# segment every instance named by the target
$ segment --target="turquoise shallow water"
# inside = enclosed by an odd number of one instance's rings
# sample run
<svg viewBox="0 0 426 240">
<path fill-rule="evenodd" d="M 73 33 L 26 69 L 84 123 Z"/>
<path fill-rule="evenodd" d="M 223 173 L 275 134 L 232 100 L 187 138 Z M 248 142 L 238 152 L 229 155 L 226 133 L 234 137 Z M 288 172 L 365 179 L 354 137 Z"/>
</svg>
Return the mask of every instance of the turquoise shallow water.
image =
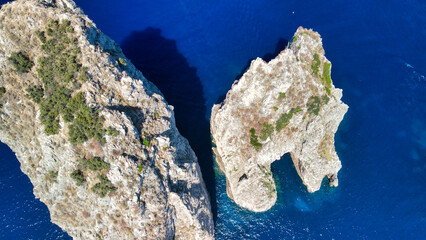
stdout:
<svg viewBox="0 0 426 240">
<path fill-rule="evenodd" d="M 426 29 L 426 2 L 418 0 L 396 1 L 325 1 L 232 0 L 202 1 L 188 0 L 172 1 L 168 0 L 148 1 L 78 0 L 77 2 L 101 30 L 118 42 L 129 57 L 148 79 L 157 84 L 169 102 L 175 106 L 178 127 L 197 153 L 206 183 L 212 198 L 216 224 L 216 238 L 221 239 L 426 239 L 426 107 Z M 279 187 L 278 204 L 265 213 L 251 213 L 238 207 L 226 197 L 224 177 L 215 169 L 210 149 L 208 122 L 211 106 L 228 91 L 233 81 L 244 71 L 250 60 L 259 57 L 271 58 L 284 47 L 299 25 L 316 30 L 322 35 L 327 58 L 332 62 L 332 78 L 335 86 L 343 90 L 343 100 L 350 108 L 336 135 L 336 149 L 344 167 L 339 173 L 339 188 L 330 188 L 324 184 L 320 191 L 310 195 L 302 184 L 288 156 L 273 164 L 273 172 Z M 0 208 L 0 239 L 62 239 L 67 237 L 57 227 L 50 223 L 47 208 L 33 198 L 29 181 L 19 170 L 17 161 L 4 145 L 0 148 L 2 167 L 0 171 L 0 206 L 9 206 Z"/>
</svg>

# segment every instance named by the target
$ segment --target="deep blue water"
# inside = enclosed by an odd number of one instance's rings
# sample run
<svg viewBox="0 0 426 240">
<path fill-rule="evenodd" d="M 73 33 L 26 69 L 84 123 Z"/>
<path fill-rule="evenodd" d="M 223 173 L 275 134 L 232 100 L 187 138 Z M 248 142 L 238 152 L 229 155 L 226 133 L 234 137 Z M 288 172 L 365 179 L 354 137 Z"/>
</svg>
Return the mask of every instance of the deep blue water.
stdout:
<svg viewBox="0 0 426 240">
<path fill-rule="evenodd" d="M 426 27 L 426 2 L 419 0 L 358 1 L 236 0 L 201 1 L 197 0 L 161 0 L 153 1 L 131 0 L 76 0 L 99 28 L 120 44 L 126 54 L 144 74 L 147 78 L 157 84 L 169 102 L 175 106 L 178 127 L 197 153 L 212 200 L 216 223 L 216 238 L 221 239 L 426 239 Z M 312 28 L 322 35 L 327 58 L 333 63 L 332 76 L 335 87 L 343 89 L 343 100 L 350 108 L 336 135 L 336 149 L 344 167 L 339 173 L 339 188 L 331 188 L 324 184 L 320 191 L 312 194 L 307 193 L 288 156 L 273 164 L 273 171 L 279 187 L 278 203 L 268 212 L 253 214 L 238 207 L 226 197 L 224 177 L 214 167 L 210 148 L 208 122 L 211 106 L 228 91 L 233 81 L 242 73 L 253 58 L 265 56 L 269 58 L 283 48 L 299 26 Z M 0 185 L 0 239 L 65 239 L 64 234 L 54 225 L 49 223 L 49 215 L 45 206 L 33 197 L 29 180 L 20 171 L 18 162 L 6 147 L 1 146 Z"/>
<path fill-rule="evenodd" d="M 47 208 L 43 203 L 36 199 L 32 191 L 33 187 L 26 175 L 20 171 L 20 165 L 12 151 L 4 144 L 0 142 L 0 220 L 0 239 L 70 239 L 58 226 L 51 223 L 49 213 Z"/>
</svg>

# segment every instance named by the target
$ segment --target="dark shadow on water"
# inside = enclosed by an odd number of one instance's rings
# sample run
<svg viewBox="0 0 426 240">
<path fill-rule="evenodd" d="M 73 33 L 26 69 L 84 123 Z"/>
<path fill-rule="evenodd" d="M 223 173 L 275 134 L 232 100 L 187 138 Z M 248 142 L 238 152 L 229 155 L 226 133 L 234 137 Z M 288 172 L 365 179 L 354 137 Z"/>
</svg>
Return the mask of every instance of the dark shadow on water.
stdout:
<svg viewBox="0 0 426 240">
<path fill-rule="evenodd" d="M 311 193 L 308 192 L 306 187 L 298 174 L 290 155 L 290 153 L 286 153 L 281 159 L 272 163 L 270 167 L 277 185 L 278 201 L 279 205 L 289 210 L 288 214 L 293 214 L 295 210 L 297 213 L 315 211 L 321 208 L 324 204 L 336 202 L 340 194 L 339 188 L 331 187 L 329 186 L 327 178 L 325 176 L 322 182 L 321 187 L 317 192 Z"/>
<path fill-rule="evenodd" d="M 202 85 L 195 68 L 190 66 L 185 57 L 179 52 L 175 40 L 167 39 L 161 35 L 161 30 L 152 28 L 147 28 L 142 31 L 135 31 L 125 38 L 121 45 L 123 52 L 144 75 L 147 79 L 155 84 L 161 91 L 164 95 L 168 103 L 175 107 L 175 113 L 176 123 L 180 133 L 187 138 L 198 159 L 206 186 L 210 196 L 214 221 L 216 222 L 217 212 L 215 178 L 212 155 L 209 122 L 206 118 L 206 108 Z"/>
<path fill-rule="evenodd" d="M 277 43 L 275 49 L 273 53 L 267 53 L 261 58 L 265 61 L 268 62 L 275 58 L 275 57 L 279 55 L 280 52 L 284 50 L 287 46 L 289 42 L 289 41 L 283 38 L 280 38 Z"/>
<path fill-rule="evenodd" d="M 261 57 L 264 61 L 268 62 L 275 58 L 278 54 L 286 48 L 289 42 L 289 41 L 283 38 L 279 38 L 279 39 L 275 47 L 275 48 L 274 52 L 265 54 Z M 251 64 L 251 62 L 255 59 L 250 59 L 244 66 L 239 74 L 238 73 L 234 79 L 235 80 L 239 80 L 249 68 Z M 225 93 L 218 98 L 215 104 L 219 104 L 223 102 L 226 97 L 226 93 Z M 234 81 L 230 84 L 232 85 L 232 84 Z M 230 85 L 229 90 L 231 87 Z"/>
</svg>

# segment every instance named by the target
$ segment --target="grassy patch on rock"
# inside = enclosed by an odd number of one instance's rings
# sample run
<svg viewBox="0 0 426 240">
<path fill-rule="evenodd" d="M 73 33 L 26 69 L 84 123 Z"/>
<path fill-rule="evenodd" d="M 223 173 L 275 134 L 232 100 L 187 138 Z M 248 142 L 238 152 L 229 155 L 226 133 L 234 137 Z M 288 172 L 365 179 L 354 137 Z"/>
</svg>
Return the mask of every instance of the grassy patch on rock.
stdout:
<svg viewBox="0 0 426 240">
<path fill-rule="evenodd" d="M 75 182 L 77 186 L 81 186 L 82 185 L 86 182 L 83 172 L 80 170 L 76 170 L 71 173 L 71 177 Z"/>
<path fill-rule="evenodd" d="M 6 89 L 4 87 L 0 87 L 0 98 L 6 93 Z"/>
<path fill-rule="evenodd" d="M 312 70 L 315 75 L 318 75 L 319 69 L 321 62 L 319 58 L 319 56 L 316 52 L 314 55 L 314 57 L 311 67 Z"/>
<path fill-rule="evenodd" d="M 77 39 L 74 35 L 74 29 L 68 20 L 63 20 L 59 22 L 55 20 L 51 20 L 45 31 L 37 31 L 36 34 L 40 41 L 44 56 L 39 58 L 37 69 L 38 77 L 43 81 L 43 86 L 30 86 L 27 90 L 27 96 L 35 102 L 39 104 L 40 110 L 40 120 L 43 125 L 46 135 L 54 135 L 59 133 L 60 127 L 60 115 L 65 122 L 71 122 L 68 133 L 70 142 L 74 144 L 80 144 L 92 138 L 102 142 L 105 131 L 103 127 L 104 118 L 95 110 L 86 105 L 84 94 L 80 92 L 75 94 L 80 87 L 81 84 L 87 80 L 86 70 L 82 66 L 80 62 L 81 54 L 79 47 L 77 45 Z"/>
<path fill-rule="evenodd" d="M 325 62 L 323 68 L 323 82 L 325 89 L 328 94 L 331 94 L 331 86 L 332 82 L 331 77 L 331 63 Z"/>
<path fill-rule="evenodd" d="M 20 73 L 26 73 L 30 70 L 33 65 L 33 63 L 24 53 L 20 52 L 15 52 L 11 54 L 12 55 L 8 58 L 9 62 L 13 65 L 15 72 L 22 74 Z"/>
<path fill-rule="evenodd" d="M 258 135 L 257 137 L 256 132 L 254 128 L 251 128 L 250 131 L 250 144 L 254 147 L 256 151 L 259 151 L 262 146 L 262 145 L 258 140 Z"/>
<path fill-rule="evenodd" d="M 115 128 L 111 127 L 108 127 L 107 130 L 107 134 L 110 136 L 114 136 L 114 137 L 118 136 L 118 132 Z"/>
<path fill-rule="evenodd" d="M 302 109 L 301 107 L 297 106 L 297 107 L 293 108 L 287 113 L 283 113 L 275 123 L 275 128 L 274 125 L 267 122 L 265 122 L 261 125 L 263 126 L 260 132 L 260 137 L 256 135 L 256 130 L 253 128 L 250 129 L 250 144 L 254 147 L 256 151 L 258 151 L 262 148 L 263 144 L 259 142 L 259 137 L 261 141 L 265 141 L 270 137 L 271 137 L 275 130 L 279 132 L 290 123 L 291 118 L 292 119 L 293 115 L 303 110 Z"/>
<path fill-rule="evenodd" d="M 56 181 L 58 176 L 58 171 L 51 170 L 48 172 L 48 176 L 51 181 Z"/>
<path fill-rule="evenodd" d="M 275 129 L 279 132 L 290 123 L 290 121 L 295 113 L 297 113 L 301 111 L 302 110 L 299 106 L 295 108 L 293 108 L 287 113 L 285 113 L 281 114 L 280 118 L 277 120 L 276 124 Z"/>
<path fill-rule="evenodd" d="M 308 110 L 309 115 L 310 114 L 319 115 L 319 113 L 321 109 L 322 106 L 328 103 L 330 99 L 327 95 L 323 95 L 322 97 L 316 96 L 311 96 L 306 105 Z"/>
<path fill-rule="evenodd" d="M 263 122 L 263 129 L 261 131 L 261 135 L 260 139 L 263 141 L 265 141 L 267 138 L 271 136 L 274 131 L 274 129 L 273 125 L 265 122 L 264 124 Z"/>
<path fill-rule="evenodd" d="M 105 197 L 107 194 L 115 192 L 116 188 L 107 177 L 107 176 L 103 174 L 99 174 L 98 177 L 99 182 L 92 187 L 91 189 L 93 192 L 101 197 Z"/>
<path fill-rule="evenodd" d="M 82 168 L 83 169 L 88 169 L 92 171 L 99 171 L 103 170 L 108 169 L 110 168 L 110 164 L 106 162 L 101 158 L 99 157 L 94 157 L 90 159 L 81 159 L 80 161 L 80 165 Z"/>
</svg>

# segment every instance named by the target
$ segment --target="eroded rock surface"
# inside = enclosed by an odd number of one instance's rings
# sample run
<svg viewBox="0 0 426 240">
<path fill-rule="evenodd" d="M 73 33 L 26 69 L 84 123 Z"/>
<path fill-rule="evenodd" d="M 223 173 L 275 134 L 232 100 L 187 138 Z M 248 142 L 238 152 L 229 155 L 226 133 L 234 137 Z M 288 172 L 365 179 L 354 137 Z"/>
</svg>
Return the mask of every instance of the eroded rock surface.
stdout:
<svg viewBox="0 0 426 240">
<path fill-rule="evenodd" d="M 196 158 L 186 139 L 181 136 L 175 126 L 173 107 L 167 104 L 159 90 L 142 75 L 123 54 L 117 44 L 98 30 L 92 21 L 70 0 L 18 0 L 1 7 L 0 15 L 0 140 L 5 143 L 15 152 L 24 173 L 28 175 L 34 187 L 34 195 L 47 205 L 53 221 L 75 239 L 212 239 L 214 229 L 209 199 Z M 56 60 L 55 71 L 59 72 L 49 83 L 39 78 L 50 71 L 39 70 L 43 60 L 49 52 L 60 52 L 52 55 Z M 64 110 L 45 107 L 42 112 L 40 107 L 50 103 L 46 100 L 65 101 L 61 96 L 73 98 L 77 102 L 74 111 L 69 102 L 62 107 L 72 112 L 67 118 Z M 10 55 L 20 52 L 33 64 L 19 73 L 11 64 Z M 99 123 L 95 129 L 74 127 L 74 145 L 70 140 L 70 127 L 78 117 L 83 122 L 90 121 L 92 114 Z M 58 85 L 66 88 L 58 99 L 52 98 L 58 90 Z M 85 133 L 96 131 L 94 138 L 84 139 Z M 50 121 L 49 129 L 57 134 L 46 134 L 46 121 Z M 60 111 L 59 115 L 48 115 L 49 111 Z M 63 39 L 68 39 L 65 46 L 60 45 Z M 63 63 L 66 67 L 57 64 L 65 56 Z M 61 32 L 62 39 L 57 36 L 57 31 Z M 43 64 L 47 70 L 50 64 Z M 74 67 L 80 71 L 74 73 Z"/>
<path fill-rule="evenodd" d="M 270 169 L 271 163 L 279 159 L 286 153 L 290 153 L 297 171 L 310 193 L 319 190 L 323 178 L 327 177 L 331 186 L 338 186 L 337 172 L 342 168 L 334 147 L 334 135 L 348 108 L 341 100 L 342 90 L 335 88 L 330 77 L 331 63 L 326 59 L 320 34 L 300 27 L 295 34 L 292 44 L 268 63 L 259 58 L 253 61 L 248 71 L 238 80 L 233 85 L 222 104 L 213 106 L 211 118 L 211 131 L 215 145 L 214 150 L 217 163 L 226 176 L 228 196 L 241 206 L 253 211 L 266 211 L 274 205 L 277 198 L 276 187 Z"/>
</svg>

